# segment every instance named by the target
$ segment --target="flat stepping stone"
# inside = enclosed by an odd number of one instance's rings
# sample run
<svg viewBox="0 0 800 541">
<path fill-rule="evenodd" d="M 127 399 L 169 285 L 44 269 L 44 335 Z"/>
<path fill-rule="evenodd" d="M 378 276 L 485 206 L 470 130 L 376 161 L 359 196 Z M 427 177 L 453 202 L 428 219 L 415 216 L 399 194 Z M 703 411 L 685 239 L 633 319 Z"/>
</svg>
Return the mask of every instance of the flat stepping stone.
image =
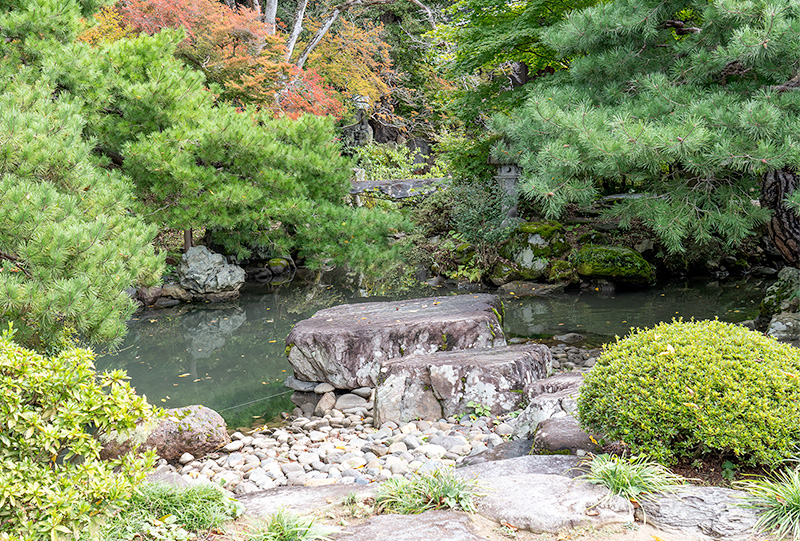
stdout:
<svg viewBox="0 0 800 541">
<path fill-rule="evenodd" d="M 476 506 L 479 514 L 497 523 L 509 523 L 517 528 L 537 533 L 557 533 L 563 530 L 587 527 L 600 527 L 612 524 L 634 522 L 633 506 L 627 500 L 618 496 L 611 496 L 607 488 L 558 475 L 526 474 L 493 477 L 479 476 L 478 485 L 486 496 L 478 498 Z"/>
<path fill-rule="evenodd" d="M 376 516 L 361 524 L 349 528 L 333 536 L 333 539 L 345 539 L 349 541 L 419 541 L 423 540 L 438 541 L 486 541 L 486 537 L 478 535 L 469 514 L 450 511 L 437 510 L 415 515 L 401 515 L 389 514 Z"/>
<path fill-rule="evenodd" d="M 403 356 L 437 351 L 506 346 L 500 320 L 502 305 L 497 296 L 485 294 L 425 298 L 405 301 L 350 304 L 321 310 L 310 318 L 297 323 L 286 339 L 288 358 L 297 379 L 312 382 L 327 382 L 340 389 L 351 389 L 377 386 L 380 364 L 386 360 Z"/>
<path fill-rule="evenodd" d="M 336 484 L 324 486 L 297 486 L 277 487 L 257 492 L 237 496 L 237 498 L 245 507 L 247 514 L 256 517 L 264 517 L 271 516 L 281 508 L 287 509 L 297 514 L 309 514 L 326 506 L 338 504 L 353 492 L 360 498 L 371 497 L 374 493 L 374 486 L 367 487 L 351 484 Z"/>
<path fill-rule="evenodd" d="M 559 455 L 529 455 L 520 457 L 493 461 L 486 461 L 461 467 L 456 470 L 456 474 L 464 478 L 480 478 L 510 476 L 522 474 L 556 475 L 574 478 L 584 473 L 578 469 L 582 461 L 575 456 Z"/>
<path fill-rule="evenodd" d="M 642 506 L 647 523 L 667 532 L 685 535 L 693 539 L 702 540 L 722 539 L 735 541 L 762 538 L 764 536 L 756 536 L 754 528 L 757 521 L 755 510 L 742 507 L 744 492 L 720 487 L 700 487 L 688 486 L 672 494 L 660 496 L 655 499 L 642 502 Z"/>
<path fill-rule="evenodd" d="M 377 425 L 390 421 L 402 423 L 417 419 L 434 420 L 462 414 L 468 411 L 470 402 L 486 407 L 494 415 L 512 411 L 532 397 L 531 391 L 536 381 L 546 377 L 552 368 L 552 356 L 549 348 L 539 343 L 481 349 L 472 349 L 412 355 L 388 360 L 382 363 L 375 401 L 375 416 Z"/>
</svg>

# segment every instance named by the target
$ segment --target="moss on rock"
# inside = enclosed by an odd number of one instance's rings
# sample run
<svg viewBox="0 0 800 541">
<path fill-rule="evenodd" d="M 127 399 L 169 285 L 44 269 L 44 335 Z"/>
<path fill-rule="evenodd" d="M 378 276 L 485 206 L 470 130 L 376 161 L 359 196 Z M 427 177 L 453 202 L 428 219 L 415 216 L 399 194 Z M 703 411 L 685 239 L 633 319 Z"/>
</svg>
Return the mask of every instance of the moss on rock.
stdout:
<svg viewBox="0 0 800 541">
<path fill-rule="evenodd" d="M 655 280 L 655 273 L 653 267 L 637 252 L 629 248 L 617 246 L 602 246 L 590 245 L 582 248 L 575 256 L 573 262 L 576 266 L 577 273 L 582 277 L 592 279 L 605 279 L 615 283 L 633 285 L 645 285 L 652 284 Z"/>
</svg>

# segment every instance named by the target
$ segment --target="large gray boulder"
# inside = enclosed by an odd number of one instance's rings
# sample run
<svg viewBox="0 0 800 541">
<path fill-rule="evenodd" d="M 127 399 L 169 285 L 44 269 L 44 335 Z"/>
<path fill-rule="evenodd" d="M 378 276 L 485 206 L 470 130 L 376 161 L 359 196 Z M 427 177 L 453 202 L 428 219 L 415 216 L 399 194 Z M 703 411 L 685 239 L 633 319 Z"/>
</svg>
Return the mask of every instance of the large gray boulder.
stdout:
<svg viewBox="0 0 800 541">
<path fill-rule="evenodd" d="M 591 435 L 583 430 L 576 418 L 569 416 L 565 417 L 546 419 L 540 423 L 533 439 L 532 453 L 567 453 L 580 455 L 587 453 L 597 453 L 601 450 L 598 444 L 602 437 L 595 435 Z"/>
<path fill-rule="evenodd" d="M 415 419 L 434 420 L 467 412 L 470 402 L 485 406 L 495 415 L 514 410 L 530 396 L 530 390 L 537 380 L 547 376 L 552 368 L 552 356 L 548 347 L 537 344 L 481 349 L 475 349 L 415 355 L 385 361 L 380 368 L 379 384 L 376 390 L 375 409 L 376 424 L 381 424 L 388 421 L 407 422 Z"/>
<path fill-rule="evenodd" d="M 193 294 L 204 295 L 214 300 L 219 300 L 238 297 L 238 291 L 245 281 L 246 275 L 244 269 L 236 265 L 228 264 L 223 255 L 212 252 L 204 246 L 197 246 L 189 249 L 183 256 L 177 268 L 181 286 Z"/>
<path fill-rule="evenodd" d="M 781 342 L 788 343 L 796 347 L 800 346 L 800 313 L 780 313 L 772 317 L 766 334 Z"/>
<path fill-rule="evenodd" d="M 341 305 L 319 311 L 313 316 L 296 324 L 286 340 L 289 361 L 298 380 L 330 383 L 341 390 L 377 386 L 380 364 L 389 359 L 416 354 L 427 354 L 440 350 L 456 350 L 502 346 L 506 344 L 500 320 L 503 305 L 496 296 L 483 294 L 428 298 L 404 301 Z"/>
<path fill-rule="evenodd" d="M 723 539 L 732 541 L 752 539 L 756 538 L 754 528 L 757 521 L 755 510 L 742 507 L 744 492 L 718 487 L 687 487 L 672 494 L 642 501 L 643 518 L 650 524 L 664 531 L 688 536 L 693 539 L 702 540 Z"/>
<path fill-rule="evenodd" d="M 155 426 L 140 424 L 134 434 L 114 435 L 104 444 L 101 456 L 105 458 L 114 458 L 130 451 L 133 446 L 142 451 L 154 449 L 160 457 L 171 461 L 176 460 L 184 453 L 189 453 L 195 457 L 200 458 L 230 442 L 225 421 L 216 411 L 201 405 L 193 405 L 184 407 L 166 410 L 163 418 L 157 420 Z"/>
<path fill-rule="evenodd" d="M 532 398 L 529 399 L 528 405 L 518 417 L 514 426 L 513 438 L 532 438 L 541 422 L 553 418 L 564 418 L 570 416 L 577 417 L 577 399 L 580 387 L 583 382 L 583 375 L 579 373 L 562 373 L 536 382 L 531 388 Z"/>
</svg>

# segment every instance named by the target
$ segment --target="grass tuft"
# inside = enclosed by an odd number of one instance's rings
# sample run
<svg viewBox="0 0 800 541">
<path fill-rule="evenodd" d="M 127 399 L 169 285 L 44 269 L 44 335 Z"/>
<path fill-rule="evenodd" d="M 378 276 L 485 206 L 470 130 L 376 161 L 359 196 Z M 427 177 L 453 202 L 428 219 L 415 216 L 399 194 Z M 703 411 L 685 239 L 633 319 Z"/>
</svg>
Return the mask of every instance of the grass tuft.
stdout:
<svg viewBox="0 0 800 541">
<path fill-rule="evenodd" d="M 313 517 L 303 517 L 289 512 L 284 509 L 280 509 L 248 535 L 248 541 L 322 541 L 329 540 L 331 534 L 335 533 L 337 529 L 317 524 Z"/>
<path fill-rule="evenodd" d="M 771 533 L 777 538 L 783 538 L 800 539 L 800 470 L 785 470 L 764 478 L 740 481 L 735 483 L 737 487 L 747 491 L 749 495 L 745 506 L 756 510 L 759 516 L 756 527 L 760 530 Z"/>
<path fill-rule="evenodd" d="M 240 504 L 219 487 L 210 483 L 185 487 L 162 483 L 144 483 L 131 499 L 127 507 L 101 528 L 100 540 L 115 541 L 132 538 L 159 521 L 163 522 L 168 517 L 172 517 L 169 523 L 189 531 L 198 532 L 220 527 L 243 513 Z"/>
<path fill-rule="evenodd" d="M 402 478 L 393 478 L 386 481 L 378 488 L 375 497 L 377 512 L 404 514 L 418 514 L 429 510 L 447 508 L 466 511 L 472 513 L 476 511 L 473 500 L 477 495 L 475 482 L 456 477 L 452 468 L 440 468 L 429 473 L 418 475 L 410 479 Z"/>
<path fill-rule="evenodd" d="M 628 499 L 633 502 L 638 502 L 644 499 L 651 498 L 657 494 L 673 492 L 685 482 L 684 478 L 673 473 L 668 469 L 644 456 L 621 457 L 605 454 L 592 456 L 589 466 L 589 472 L 578 478 L 582 480 L 607 487 L 612 495 L 618 495 Z"/>
</svg>

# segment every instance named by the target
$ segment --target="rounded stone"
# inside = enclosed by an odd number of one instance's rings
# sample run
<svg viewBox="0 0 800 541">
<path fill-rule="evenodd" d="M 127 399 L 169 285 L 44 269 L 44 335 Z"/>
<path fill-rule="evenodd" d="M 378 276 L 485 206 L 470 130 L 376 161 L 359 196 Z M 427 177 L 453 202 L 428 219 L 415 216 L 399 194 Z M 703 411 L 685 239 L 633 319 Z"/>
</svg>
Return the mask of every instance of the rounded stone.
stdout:
<svg viewBox="0 0 800 541">
<path fill-rule="evenodd" d="M 319 394 L 323 394 L 334 391 L 334 386 L 328 383 L 319 383 L 314 389 L 314 393 Z"/>
</svg>

